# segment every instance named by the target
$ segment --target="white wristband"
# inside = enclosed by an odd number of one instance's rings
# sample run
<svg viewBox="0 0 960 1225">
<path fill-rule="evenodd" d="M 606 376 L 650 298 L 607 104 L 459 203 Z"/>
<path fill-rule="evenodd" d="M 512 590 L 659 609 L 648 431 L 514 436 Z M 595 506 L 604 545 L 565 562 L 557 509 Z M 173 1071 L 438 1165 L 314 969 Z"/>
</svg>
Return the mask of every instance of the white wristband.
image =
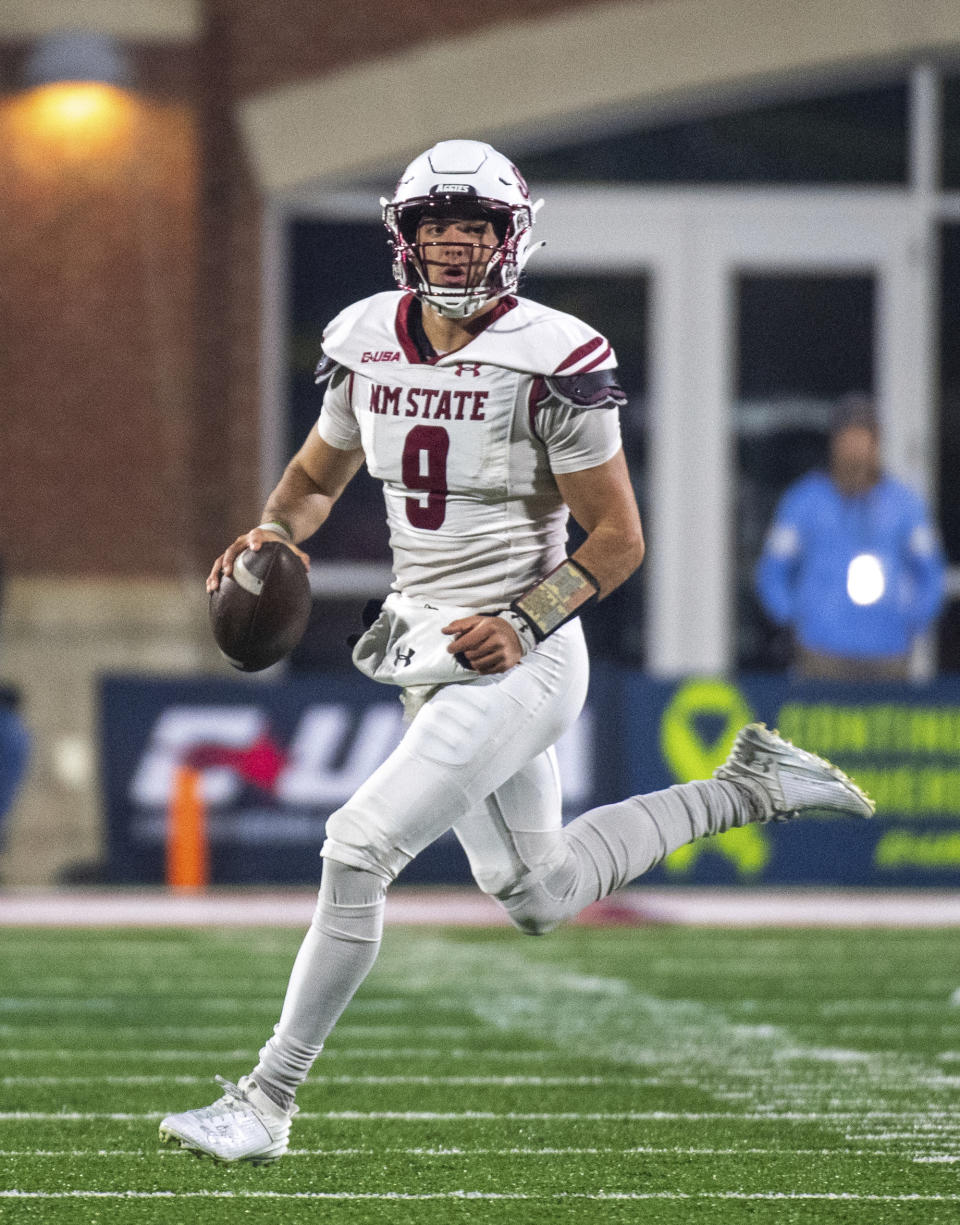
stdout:
<svg viewBox="0 0 960 1225">
<path fill-rule="evenodd" d="M 270 531 L 283 537 L 292 543 L 293 539 L 292 534 L 288 528 L 283 524 L 275 521 L 260 523 L 254 530 Z"/>
</svg>

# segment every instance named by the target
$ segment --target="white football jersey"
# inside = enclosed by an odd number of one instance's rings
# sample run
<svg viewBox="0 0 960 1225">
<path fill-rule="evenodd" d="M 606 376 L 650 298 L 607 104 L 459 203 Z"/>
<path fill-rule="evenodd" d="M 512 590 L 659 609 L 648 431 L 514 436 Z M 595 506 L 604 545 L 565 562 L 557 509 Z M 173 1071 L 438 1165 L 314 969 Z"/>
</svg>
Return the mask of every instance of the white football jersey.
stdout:
<svg viewBox="0 0 960 1225">
<path fill-rule="evenodd" d="M 571 400 L 547 380 L 612 370 L 617 361 L 605 338 L 574 317 L 522 298 L 504 298 L 471 343 L 451 354 L 423 357 L 424 346 L 414 329 L 419 302 L 409 293 L 394 291 L 375 295 L 345 309 L 324 332 L 323 351 L 336 366 L 324 399 L 317 430 L 327 443 L 340 449 L 363 448 L 369 473 L 382 480 L 394 563 L 394 589 L 413 597 L 487 611 L 503 608 L 564 559 L 568 513 L 553 476 L 594 467 L 612 458 L 621 447 L 617 406 L 605 395 L 589 406 Z"/>
</svg>

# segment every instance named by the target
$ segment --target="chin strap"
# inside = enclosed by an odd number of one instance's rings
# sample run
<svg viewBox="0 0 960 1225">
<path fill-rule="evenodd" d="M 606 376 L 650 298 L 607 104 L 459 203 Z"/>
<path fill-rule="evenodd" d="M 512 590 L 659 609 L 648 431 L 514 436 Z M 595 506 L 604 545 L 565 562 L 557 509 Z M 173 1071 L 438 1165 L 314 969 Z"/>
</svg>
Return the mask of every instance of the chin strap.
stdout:
<svg viewBox="0 0 960 1225">
<path fill-rule="evenodd" d="M 493 299 L 485 296 L 475 300 L 476 295 L 465 296 L 451 301 L 429 292 L 421 291 L 418 295 L 443 317 L 453 319 L 461 319 L 468 318 L 488 304 Z"/>
</svg>

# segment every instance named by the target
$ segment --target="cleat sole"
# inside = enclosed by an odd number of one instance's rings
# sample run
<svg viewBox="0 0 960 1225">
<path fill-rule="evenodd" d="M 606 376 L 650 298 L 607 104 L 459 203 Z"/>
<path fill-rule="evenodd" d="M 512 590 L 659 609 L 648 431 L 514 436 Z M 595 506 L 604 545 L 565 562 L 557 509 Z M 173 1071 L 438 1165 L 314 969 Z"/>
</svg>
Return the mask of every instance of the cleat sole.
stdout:
<svg viewBox="0 0 960 1225">
<path fill-rule="evenodd" d="M 226 1160 L 201 1148 L 170 1131 L 161 1128 L 159 1132 L 159 1140 L 162 1145 L 179 1149 L 190 1154 L 198 1160 L 207 1160 L 218 1166 L 225 1166 L 233 1164 L 244 1164 L 260 1167 L 275 1164 L 286 1151 L 286 1146 L 281 1153 L 271 1154 L 255 1154 L 248 1157 L 242 1157 L 231 1160 Z"/>
</svg>

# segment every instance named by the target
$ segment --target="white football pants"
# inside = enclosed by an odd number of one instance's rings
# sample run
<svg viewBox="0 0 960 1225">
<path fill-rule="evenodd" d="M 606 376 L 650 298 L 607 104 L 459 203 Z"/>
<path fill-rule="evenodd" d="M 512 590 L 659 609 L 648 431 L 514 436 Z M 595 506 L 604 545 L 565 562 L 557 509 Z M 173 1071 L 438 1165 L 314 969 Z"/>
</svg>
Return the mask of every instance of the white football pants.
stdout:
<svg viewBox="0 0 960 1225">
<path fill-rule="evenodd" d="M 588 662 L 580 623 L 575 620 L 554 634 L 507 673 L 443 687 L 421 708 L 397 749 L 328 821 L 324 871 L 316 913 L 295 963 L 279 1023 L 252 1076 L 276 1101 L 289 1106 L 334 1024 L 374 962 L 380 940 L 386 887 L 406 864 L 450 827 L 465 849 L 478 886 L 499 899 L 518 928 L 530 934 L 543 934 L 660 862 L 670 852 L 695 839 L 747 823 L 760 815 L 747 789 L 718 779 L 683 784 L 587 812 L 564 827 L 554 744 L 578 716 L 587 692 Z"/>
<path fill-rule="evenodd" d="M 569 623 L 508 672 L 442 688 L 420 709 L 397 749 L 328 821 L 322 856 L 393 879 L 406 864 L 451 827 L 467 853 L 474 876 L 483 891 L 496 894 L 516 884 L 522 875 L 548 860 L 558 844 L 561 827 L 561 797 L 553 745 L 578 717 L 586 697 L 589 668 L 580 622 Z"/>
</svg>

